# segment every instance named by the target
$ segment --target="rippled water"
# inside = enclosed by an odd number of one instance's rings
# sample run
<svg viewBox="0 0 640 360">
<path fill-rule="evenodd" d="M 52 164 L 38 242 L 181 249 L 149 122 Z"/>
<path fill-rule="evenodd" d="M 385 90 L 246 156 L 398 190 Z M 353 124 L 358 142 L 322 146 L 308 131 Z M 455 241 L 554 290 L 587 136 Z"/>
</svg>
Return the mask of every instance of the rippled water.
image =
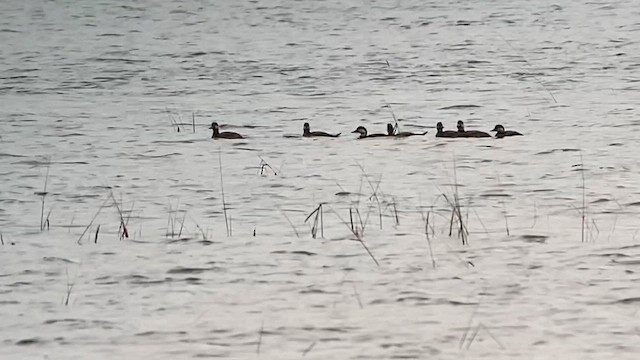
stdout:
<svg viewBox="0 0 640 360">
<path fill-rule="evenodd" d="M 159 2 L 13 1 L 0 2 L 0 119 L 0 257 L 0 358 L 186 358 L 197 357 L 295 359 L 488 358 L 636 358 L 640 352 L 640 268 L 638 98 L 640 87 L 640 11 L 634 1 L 583 2 L 473 1 L 192 1 Z M 469 129 L 490 130 L 497 122 L 526 134 L 518 139 L 434 139 L 436 121 L 452 129 L 462 119 Z M 430 131 L 425 138 L 355 140 L 351 132 L 358 124 L 380 133 L 395 115 L 402 131 Z M 449 226 L 456 183 L 468 245 Z M 211 140 L 208 127 L 213 120 L 248 137 L 240 141 Z M 315 129 L 343 133 L 338 139 L 297 138 L 305 120 Z M 322 202 L 322 227 L 314 240 L 311 233 L 314 217 L 304 220 Z M 350 230 L 350 209 L 357 227 L 365 226 L 361 244 Z M 220 163 L 231 233 L 228 237 L 223 209 Z M 129 238 L 121 239 L 119 211 L 127 225 Z"/>
</svg>

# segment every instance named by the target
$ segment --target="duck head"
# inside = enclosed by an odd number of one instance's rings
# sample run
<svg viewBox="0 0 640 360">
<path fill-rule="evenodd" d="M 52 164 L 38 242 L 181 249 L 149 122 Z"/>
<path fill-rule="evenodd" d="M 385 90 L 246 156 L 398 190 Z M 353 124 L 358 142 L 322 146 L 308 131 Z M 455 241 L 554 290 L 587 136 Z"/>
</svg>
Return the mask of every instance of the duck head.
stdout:
<svg viewBox="0 0 640 360">
<path fill-rule="evenodd" d="M 366 128 L 362 126 L 358 126 L 352 133 L 359 133 L 361 138 L 367 136 L 367 132 Z"/>
<path fill-rule="evenodd" d="M 457 123 L 457 128 L 459 132 L 464 132 L 464 130 L 465 132 L 464 125 L 463 121 L 459 120 Z"/>
<path fill-rule="evenodd" d="M 495 131 L 499 133 L 501 133 L 505 131 L 504 127 L 502 125 L 498 124 L 499 125 L 495 125 L 495 127 L 490 131 Z"/>
<path fill-rule="evenodd" d="M 305 122 L 303 126 L 303 133 L 306 134 L 310 132 L 310 126 L 308 122 Z"/>
<path fill-rule="evenodd" d="M 438 122 L 436 126 L 437 132 L 440 133 L 442 132 L 444 128 L 442 122 Z"/>
</svg>

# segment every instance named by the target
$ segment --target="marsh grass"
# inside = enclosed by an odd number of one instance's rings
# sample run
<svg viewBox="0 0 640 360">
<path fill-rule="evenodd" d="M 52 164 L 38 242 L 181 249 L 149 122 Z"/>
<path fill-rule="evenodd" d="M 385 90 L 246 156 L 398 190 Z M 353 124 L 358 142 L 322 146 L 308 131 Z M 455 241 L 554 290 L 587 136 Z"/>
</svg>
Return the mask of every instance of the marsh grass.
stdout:
<svg viewBox="0 0 640 360">
<path fill-rule="evenodd" d="M 173 127 L 175 127 L 177 132 L 181 132 L 181 126 L 183 126 L 183 127 L 185 126 L 181 124 L 181 118 L 180 121 L 178 121 L 171 112 L 168 108 L 165 108 L 169 116 L 172 128 Z M 180 118 L 180 114 L 178 114 Z"/>
<path fill-rule="evenodd" d="M 185 211 L 181 220 L 178 218 L 180 211 L 179 209 L 180 205 L 180 201 L 178 198 L 175 209 L 174 209 L 170 201 L 168 206 L 169 208 L 168 212 L 167 227 L 165 234 L 165 238 L 171 237 L 172 239 L 177 236 L 179 238 L 181 237 L 184 226 L 185 220 L 188 213 Z M 176 226 L 180 225 L 177 233 L 176 231 Z"/>
<path fill-rule="evenodd" d="M 432 265 L 432 268 L 436 269 L 436 261 L 434 256 L 433 249 L 431 241 L 431 237 L 429 234 L 430 225 L 433 236 L 435 232 L 435 229 L 433 223 L 430 223 L 430 217 L 433 210 L 433 204 L 428 212 L 427 210 L 426 217 L 423 210 L 421 206 L 419 207 L 419 211 L 421 215 L 424 226 L 424 232 L 427 242 L 430 257 Z"/>
<path fill-rule="evenodd" d="M 118 230 L 118 234 L 119 240 L 122 240 L 126 238 L 129 238 L 129 232 L 120 206 L 115 198 L 112 191 L 110 193 L 111 200 L 112 198 L 113 203 L 117 210 L 120 220 L 119 228 Z"/>
<path fill-rule="evenodd" d="M 586 198 L 586 188 L 585 184 L 584 165 L 583 156 L 581 151 L 580 154 L 580 168 L 579 170 L 581 174 L 582 184 L 582 194 L 581 223 L 581 242 L 584 243 L 585 241 L 585 236 L 586 214 L 587 209 Z"/>
<path fill-rule="evenodd" d="M 35 196 L 36 195 L 41 197 L 41 201 L 40 224 L 40 231 L 44 231 L 45 227 L 49 230 L 50 226 L 50 216 L 52 208 L 49 211 L 46 218 L 44 217 L 45 201 L 47 194 L 48 196 L 47 188 L 51 162 L 50 159 L 47 159 L 47 168 L 46 173 L 45 180 L 42 192 L 35 192 Z"/>
<path fill-rule="evenodd" d="M 581 219 L 581 243 L 596 241 L 600 234 L 600 230 L 594 217 L 589 215 L 589 211 L 586 190 L 586 181 L 585 170 L 582 152 L 580 152 L 580 164 L 574 165 L 581 174 L 581 206 L 579 209 L 573 206 L 579 214 Z"/>
<path fill-rule="evenodd" d="M 343 220 L 341 216 L 339 214 L 335 209 L 331 208 L 332 212 L 337 216 L 341 223 L 343 223 L 352 233 L 355 236 L 357 243 L 358 241 L 365 250 L 370 257 L 378 267 L 380 266 L 378 261 L 377 260 L 364 241 L 361 233 L 356 230 L 358 229 L 353 229 L 353 224 L 350 225 L 350 224 Z"/>
<path fill-rule="evenodd" d="M 465 219 L 462 213 L 459 191 L 459 185 L 457 177 L 457 167 L 455 157 L 453 158 L 453 171 L 454 177 L 453 190 L 453 194 L 449 196 L 444 193 L 441 194 L 451 208 L 451 213 L 449 229 L 449 236 L 452 237 L 454 221 L 455 219 L 457 221 L 458 237 L 461 238 L 462 245 L 468 245 L 468 237 L 469 233 L 466 225 L 465 224 Z"/>
<path fill-rule="evenodd" d="M 225 198 L 224 186 L 223 177 L 223 170 L 221 156 L 221 150 L 220 148 L 218 154 L 219 162 L 219 166 L 220 182 L 222 201 L 224 218 L 225 220 L 225 225 L 227 233 L 227 237 L 232 237 L 232 231 L 231 218 L 229 214 L 228 216 L 227 209 L 227 204 Z"/>
<path fill-rule="evenodd" d="M 87 225 L 77 241 L 78 246 L 82 243 L 82 239 L 86 233 L 87 233 L 97 217 L 100 213 L 105 206 L 106 208 L 106 206 L 112 195 L 112 193 L 110 193 L 110 195 L 106 197 L 104 201 L 101 205 L 98 210 L 93 217 L 88 225 Z"/>
<path fill-rule="evenodd" d="M 66 306 L 70 305 L 69 304 L 70 298 L 74 285 L 72 282 L 71 284 L 69 280 L 68 267 L 66 270 L 66 276 L 67 280 L 66 285 L 67 289 L 66 291 L 66 295 L 63 301 L 63 304 Z"/>
</svg>

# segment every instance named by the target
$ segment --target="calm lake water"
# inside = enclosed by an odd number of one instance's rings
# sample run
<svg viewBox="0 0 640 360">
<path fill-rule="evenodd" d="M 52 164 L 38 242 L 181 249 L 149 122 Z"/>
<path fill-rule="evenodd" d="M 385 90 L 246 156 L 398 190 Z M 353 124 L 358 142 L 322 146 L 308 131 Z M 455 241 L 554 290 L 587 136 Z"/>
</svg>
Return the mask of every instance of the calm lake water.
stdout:
<svg viewBox="0 0 640 360">
<path fill-rule="evenodd" d="M 546 359 L 554 356 L 565 359 L 636 359 L 640 353 L 640 159 L 638 95 L 640 90 L 640 9 L 635 1 L 247 1 L 6 1 L 0 2 L 0 231 L 4 245 L 0 245 L 0 359 L 182 359 L 186 358 L 271 359 Z M 462 119 L 468 129 L 489 131 L 499 123 L 526 136 L 502 139 L 435 139 L 436 121 L 451 129 Z M 395 115 L 401 131 L 430 131 L 426 136 L 356 140 L 355 127 L 362 124 L 372 132 L 382 132 Z M 208 128 L 212 121 L 248 137 L 244 140 L 213 140 Z M 339 138 L 300 138 L 304 121 L 315 130 L 343 133 Z M 304 221 L 322 203 L 322 213 L 312 237 L 315 215 Z M 448 235 L 456 196 L 459 210 Z M 459 217 L 468 233 L 462 245 Z M 121 218 L 127 225 L 127 238 L 122 239 Z"/>
</svg>

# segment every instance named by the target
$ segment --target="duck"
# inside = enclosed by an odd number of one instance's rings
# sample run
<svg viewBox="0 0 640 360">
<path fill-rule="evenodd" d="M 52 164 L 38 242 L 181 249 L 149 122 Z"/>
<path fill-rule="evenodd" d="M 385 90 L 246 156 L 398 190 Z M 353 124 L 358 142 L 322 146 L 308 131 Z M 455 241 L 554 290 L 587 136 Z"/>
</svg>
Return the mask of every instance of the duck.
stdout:
<svg viewBox="0 0 640 360">
<path fill-rule="evenodd" d="M 337 137 L 341 135 L 341 133 L 334 134 L 330 134 L 322 131 L 310 131 L 310 126 L 308 122 L 305 122 L 303 126 L 303 137 Z"/>
<path fill-rule="evenodd" d="M 476 130 L 472 130 L 466 131 L 464 128 L 464 124 L 461 120 L 457 122 L 457 126 L 458 132 L 459 137 L 468 137 L 477 138 L 488 137 L 492 137 L 491 135 L 485 132 Z"/>
<path fill-rule="evenodd" d="M 498 124 L 490 131 L 496 131 L 496 133 L 495 137 L 497 138 L 501 138 L 509 136 L 522 136 L 524 135 L 516 131 L 510 131 L 512 130 L 507 131 L 502 125 Z"/>
<path fill-rule="evenodd" d="M 443 126 L 442 122 L 438 122 L 436 126 L 437 132 L 435 136 L 437 137 L 454 138 L 459 137 L 459 135 L 457 131 L 449 130 L 443 130 Z"/>
<path fill-rule="evenodd" d="M 241 135 L 237 133 L 233 132 L 219 132 L 219 126 L 217 122 L 212 122 L 212 123 L 209 129 L 213 129 L 212 138 L 235 139 L 242 139 L 245 138 Z"/>
<path fill-rule="evenodd" d="M 364 126 L 359 126 L 351 133 L 358 133 L 361 135 L 357 138 L 360 139 L 376 137 L 386 137 L 389 135 L 383 134 L 369 134 Z"/>
<path fill-rule="evenodd" d="M 396 127 L 390 123 L 388 123 L 387 126 L 387 135 L 389 136 L 402 137 L 406 137 L 416 135 L 425 135 L 429 132 L 427 131 L 426 131 L 422 133 L 404 132 L 400 132 L 396 133 L 397 127 Z"/>
</svg>

